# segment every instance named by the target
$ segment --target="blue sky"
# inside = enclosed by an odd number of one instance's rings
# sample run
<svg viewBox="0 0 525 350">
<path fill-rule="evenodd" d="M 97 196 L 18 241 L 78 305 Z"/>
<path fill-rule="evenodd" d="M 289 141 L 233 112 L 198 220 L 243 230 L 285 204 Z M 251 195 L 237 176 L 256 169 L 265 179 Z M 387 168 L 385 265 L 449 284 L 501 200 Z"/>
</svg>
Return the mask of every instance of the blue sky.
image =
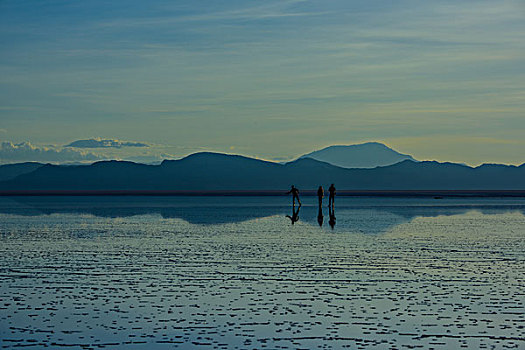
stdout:
<svg viewBox="0 0 525 350">
<path fill-rule="evenodd" d="M 131 159 L 144 161 L 181 156 L 202 150 L 236 153 L 268 159 L 285 160 L 329 145 L 379 141 L 417 158 L 471 163 L 496 162 L 519 164 L 525 162 L 525 5 L 523 1 L 154 1 L 0 1 L 0 6 L 0 131 L 0 161 L 42 160 L 42 154 L 60 161 L 82 161 L 107 158 Z M 147 143 L 148 147 L 70 149 L 62 147 L 76 140 L 95 138 Z"/>
</svg>

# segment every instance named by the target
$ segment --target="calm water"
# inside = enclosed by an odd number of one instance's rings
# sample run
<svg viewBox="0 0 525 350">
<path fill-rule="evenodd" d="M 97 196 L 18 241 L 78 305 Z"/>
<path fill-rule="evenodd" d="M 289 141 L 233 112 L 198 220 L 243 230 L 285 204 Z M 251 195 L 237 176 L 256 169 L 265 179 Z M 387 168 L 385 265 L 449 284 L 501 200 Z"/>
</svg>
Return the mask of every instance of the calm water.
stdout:
<svg viewBox="0 0 525 350">
<path fill-rule="evenodd" d="M 160 348 L 305 348 L 363 348 L 394 349 L 418 347 L 426 349 L 525 348 L 525 199 L 488 199 L 338 198 L 333 218 L 325 207 L 320 217 L 315 198 L 306 196 L 294 225 L 288 197 L 241 198 L 227 197 L 76 197 L 0 198 L 0 344 L 4 349 L 19 346 L 82 349 L 117 348 L 143 349 Z"/>
</svg>

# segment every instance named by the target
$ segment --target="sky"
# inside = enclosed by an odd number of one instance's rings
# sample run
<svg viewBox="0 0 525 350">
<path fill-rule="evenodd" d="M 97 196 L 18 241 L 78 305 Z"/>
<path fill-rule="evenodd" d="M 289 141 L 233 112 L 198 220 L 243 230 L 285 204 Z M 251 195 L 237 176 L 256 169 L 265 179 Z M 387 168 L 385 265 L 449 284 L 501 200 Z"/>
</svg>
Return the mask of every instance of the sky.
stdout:
<svg viewBox="0 0 525 350">
<path fill-rule="evenodd" d="M 456 161 L 473 165 L 484 163 L 524 164 L 525 160 L 525 1 L 353 1 L 251 0 L 197 1 L 142 1 L 0 0 L 0 163 L 20 161 L 83 162 L 112 158 L 148 162 L 180 157 L 203 150 L 240 154 L 280 162 L 331 145 L 378 141 L 420 160 Z"/>
</svg>

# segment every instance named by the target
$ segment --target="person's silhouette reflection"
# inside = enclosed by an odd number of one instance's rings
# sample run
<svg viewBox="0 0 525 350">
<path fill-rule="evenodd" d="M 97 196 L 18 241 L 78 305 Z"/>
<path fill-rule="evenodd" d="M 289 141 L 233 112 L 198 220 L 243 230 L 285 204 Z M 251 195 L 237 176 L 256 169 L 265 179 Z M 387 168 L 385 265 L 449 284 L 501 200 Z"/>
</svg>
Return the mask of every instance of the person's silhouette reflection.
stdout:
<svg viewBox="0 0 525 350">
<path fill-rule="evenodd" d="M 293 226 L 295 223 L 295 222 L 299 221 L 299 215 L 300 207 L 302 206 L 297 206 L 293 205 L 292 210 L 292 216 L 288 215 L 285 216 L 290 219 Z"/>
<path fill-rule="evenodd" d="M 329 206 L 329 225 L 333 230 L 336 223 L 335 210 L 333 206 Z"/>
<path fill-rule="evenodd" d="M 320 227 L 322 227 L 324 218 L 322 210 L 322 205 L 323 204 L 319 205 L 318 212 L 317 220 Z"/>
</svg>

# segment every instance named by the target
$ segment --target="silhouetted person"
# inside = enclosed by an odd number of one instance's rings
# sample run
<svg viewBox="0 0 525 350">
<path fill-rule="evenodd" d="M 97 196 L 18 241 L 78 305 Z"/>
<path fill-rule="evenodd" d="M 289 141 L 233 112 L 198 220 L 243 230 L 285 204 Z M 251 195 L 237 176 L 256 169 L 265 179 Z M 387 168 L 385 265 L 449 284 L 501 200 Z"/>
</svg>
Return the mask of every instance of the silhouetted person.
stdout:
<svg viewBox="0 0 525 350">
<path fill-rule="evenodd" d="M 293 185 L 292 184 L 291 189 L 287 194 L 290 194 L 290 192 L 293 196 L 293 205 L 295 208 L 295 200 L 297 199 L 299 206 L 301 206 L 301 202 L 299 198 L 299 190 Z"/>
<path fill-rule="evenodd" d="M 324 190 L 322 186 L 319 186 L 318 191 L 317 189 L 317 193 L 319 205 L 320 208 L 322 205 L 322 203 L 324 195 Z"/>
<path fill-rule="evenodd" d="M 319 187 L 317 191 L 318 201 L 318 214 L 317 219 L 319 226 L 322 226 L 324 217 L 322 211 L 322 203 L 324 195 L 324 190 L 322 186 L 319 186 Z"/>
<path fill-rule="evenodd" d="M 299 221 L 299 215 L 300 207 L 299 205 L 296 209 L 295 204 L 292 209 L 292 216 L 288 215 L 285 216 L 290 219 L 293 226 L 295 223 L 295 222 Z"/>
<path fill-rule="evenodd" d="M 331 185 L 328 190 L 329 192 L 329 202 L 328 206 L 332 208 L 334 207 L 334 202 L 336 191 L 334 184 L 331 184 Z"/>
<path fill-rule="evenodd" d="M 336 223 L 335 211 L 333 207 L 334 206 L 329 206 L 329 225 L 333 230 Z"/>
</svg>

